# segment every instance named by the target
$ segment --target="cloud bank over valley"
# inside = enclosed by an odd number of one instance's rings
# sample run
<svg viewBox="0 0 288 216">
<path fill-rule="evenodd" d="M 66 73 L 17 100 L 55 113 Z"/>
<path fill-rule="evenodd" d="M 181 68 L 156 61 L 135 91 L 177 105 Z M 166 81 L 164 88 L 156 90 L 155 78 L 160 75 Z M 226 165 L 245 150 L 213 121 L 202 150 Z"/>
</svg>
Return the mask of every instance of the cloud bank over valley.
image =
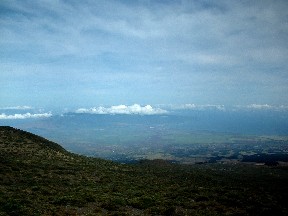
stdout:
<svg viewBox="0 0 288 216">
<path fill-rule="evenodd" d="M 124 104 L 109 106 L 97 106 L 89 108 L 82 108 L 57 110 L 53 110 L 48 112 L 41 108 L 35 108 L 31 106 L 26 105 L 22 106 L 0 107 L 0 120 L 10 120 L 27 119 L 31 119 L 48 118 L 53 116 L 62 115 L 66 113 L 86 114 L 109 115 L 117 115 L 121 114 L 130 115 L 164 115 L 162 114 L 172 115 L 183 112 L 207 111 L 224 112 L 239 112 L 243 111 L 248 112 L 254 112 L 254 113 L 266 111 L 273 112 L 279 112 L 288 113 L 288 106 L 282 105 L 257 104 L 239 105 L 231 106 L 212 104 L 202 104 L 186 103 L 188 104 L 168 105 L 163 104 L 159 105 L 141 105 L 137 104 L 129 105 L 122 105 Z"/>
</svg>

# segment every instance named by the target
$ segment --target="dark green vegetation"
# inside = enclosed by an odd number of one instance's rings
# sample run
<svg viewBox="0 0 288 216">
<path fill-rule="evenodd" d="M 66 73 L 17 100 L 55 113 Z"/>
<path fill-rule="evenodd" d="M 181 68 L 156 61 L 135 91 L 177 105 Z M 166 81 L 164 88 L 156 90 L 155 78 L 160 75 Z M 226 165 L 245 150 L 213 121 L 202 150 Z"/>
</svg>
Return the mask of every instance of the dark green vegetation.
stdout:
<svg viewBox="0 0 288 216">
<path fill-rule="evenodd" d="M 100 159 L 84 157 L 67 152 L 60 146 L 47 140 L 29 133 L 9 127 L 0 127 L 0 215 L 288 215 L 287 205 L 288 195 L 288 170 L 280 167 L 254 166 L 239 164 L 218 164 L 184 165 L 174 164 L 161 160 L 145 161 L 132 165 L 124 165 Z"/>
</svg>

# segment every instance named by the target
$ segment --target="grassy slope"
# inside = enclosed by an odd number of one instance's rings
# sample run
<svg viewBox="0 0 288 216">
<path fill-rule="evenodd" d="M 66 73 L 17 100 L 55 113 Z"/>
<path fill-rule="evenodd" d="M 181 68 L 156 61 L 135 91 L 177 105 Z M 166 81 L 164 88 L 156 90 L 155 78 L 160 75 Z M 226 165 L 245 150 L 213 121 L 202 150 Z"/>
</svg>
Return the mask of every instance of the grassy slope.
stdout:
<svg viewBox="0 0 288 216">
<path fill-rule="evenodd" d="M 0 215 L 114 215 L 287 215 L 288 211 L 285 200 L 288 200 L 288 187 L 286 183 L 288 179 L 288 170 L 263 167 L 256 167 L 240 165 L 204 165 L 190 166 L 171 164 L 164 161 L 145 161 L 136 165 L 123 165 L 99 159 L 85 157 L 69 153 L 58 145 L 42 138 L 29 133 L 8 127 L 0 127 Z"/>
</svg>

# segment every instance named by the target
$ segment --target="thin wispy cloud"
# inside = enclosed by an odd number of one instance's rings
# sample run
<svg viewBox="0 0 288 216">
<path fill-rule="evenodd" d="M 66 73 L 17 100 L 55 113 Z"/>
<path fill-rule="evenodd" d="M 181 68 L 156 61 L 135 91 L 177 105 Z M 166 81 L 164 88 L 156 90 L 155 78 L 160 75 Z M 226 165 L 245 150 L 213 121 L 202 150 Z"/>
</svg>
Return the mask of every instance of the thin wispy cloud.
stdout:
<svg viewBox="0 0 288 216">
<path fill-rule="evenodd" d="M 85 108 L 81 108 L 76 110 L 76 113 L 81 113 L 100 114 L 116 114 L 143 115 L 152 115 L 165 114 L 169 112 L 165 110 L 158 108 L 154 108 L 150 105 L 142 106 L 138 104 L 133 104 L 135 105 L 128 106 L 124 105 L 120 105 L 108 107 L 107 108 L 105 107 L 99 106 L 101 107 L 96 107 L 87 109 Z"/>
<path fill-rule="evenodd" d="M 247 105 L 246 108 L 255 109 L 269 109 L 273 108 L 273 106 L 266 104 L 250 104 L 252 105 Z"/>
<path fill-rule="evenodd" d="M 197 111 L 201 111 L 201 110 L 205 111 L 209 110 L 226 111 L 244 111 L 242 110 L 249 111 L 261 111 L 265 110 L 274 111 L 288 111 L 288 106 L 286 105 L 276 105 L 262 104 L 258 104 L 238 105 L 229 106 L 221 105 L 203 104 L 205 105 L 198 104 L 188 103 L 190 104 L 170 105 L 163 105 L 160 107 L 166 107 L 170 110 L 177 110 L 182 111 L 180 110 L 185 110 L 189 111 L 189 110 L 193 111 L 193 110 Z"/>
<path fill-rule="evenodd" d="M 185 104 L 181 105 L 173 105 L 172 104 L 171 109 L 178 110 L 212 110 L 210 109 L 214 110 L 218 110 L 225 111 L 225 106 L 223 105 L 214 105 L 208 104 L 204 105 L 192 104 Z"/>
<path fill-rule="evenodd" d="M 288 111 L 288 106 L 284 105 L 277 105 L 261 104 L 251 104 L 247 105 L 244 105 L 246 106 L 240 105 L 232 107 L 236 110 L 250 110 L 259 111 L 263 110 L 280 111 Z"/>
<path fill-rule="evenodd" d="M 0 107 L 0 110 L 30 110 L 34 108 L 30 106 L 14 106 L 12 107 Z"/>
<path fill-rule="evenodd" d="M 4 113 L 0 114 L 0 121 L 1 119 L 4 120 L 12 120 L 23 119 L 40 118 L 47 118 L 52 117 L 52 114 L 50 113 L 46 113 L 30 114 L 32 113 L 19 114 L 5 115 L 7 114 Z"/>
</svg>

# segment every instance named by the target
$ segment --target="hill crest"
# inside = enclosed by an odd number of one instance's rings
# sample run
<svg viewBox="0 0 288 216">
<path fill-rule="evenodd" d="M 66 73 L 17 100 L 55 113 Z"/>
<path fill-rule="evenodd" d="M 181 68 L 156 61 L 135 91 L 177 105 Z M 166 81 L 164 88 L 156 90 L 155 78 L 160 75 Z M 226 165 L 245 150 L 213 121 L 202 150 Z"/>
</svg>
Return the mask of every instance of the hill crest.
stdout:
<svg viewBox="0 0 288 216">
<path fill-rule="evenodd" d="M 27 160 L 34 158 L 38 158 L 38 160 L 44 157 L 52 159 L 62 157 L 66 158 L 67 157 L 72 157 L 73 154 L 66 151 L 63 147 L 56 143 L 55 143 L 37 135 L 18 129 L 8 126 L 0 126 L 0 146 L 1 150 L 0 155 L 2 159 L 10 157 L 10 159 L 15 158 Z"/>
</svg>

